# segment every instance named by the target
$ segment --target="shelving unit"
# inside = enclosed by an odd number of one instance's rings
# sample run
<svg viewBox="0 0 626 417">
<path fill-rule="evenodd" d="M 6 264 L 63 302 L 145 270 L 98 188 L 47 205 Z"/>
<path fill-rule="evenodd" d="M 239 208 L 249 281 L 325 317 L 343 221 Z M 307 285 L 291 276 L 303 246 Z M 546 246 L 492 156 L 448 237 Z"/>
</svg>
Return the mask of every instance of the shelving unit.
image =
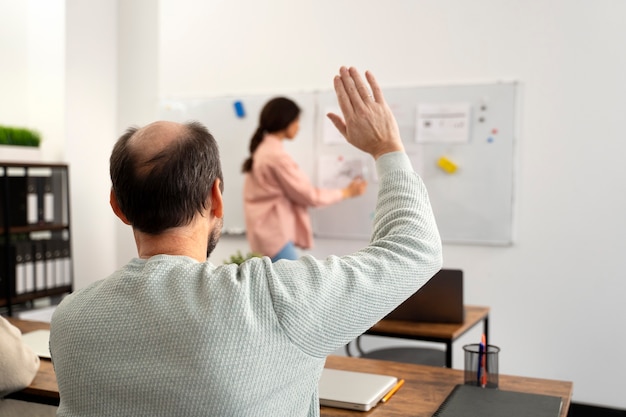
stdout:
<svg viewBox="0 0 626 417">
<path fill-rule="evenodd" d="M 70 226 L 69 181 L 69 167 L 63 164 L 0 162 L 0 307 L 8 316 L 12 316 L 16 308 L 25 309 L 36 300 L 48 297 L 59 297 L 73 290 L 73 275 Z"/>
</svg>

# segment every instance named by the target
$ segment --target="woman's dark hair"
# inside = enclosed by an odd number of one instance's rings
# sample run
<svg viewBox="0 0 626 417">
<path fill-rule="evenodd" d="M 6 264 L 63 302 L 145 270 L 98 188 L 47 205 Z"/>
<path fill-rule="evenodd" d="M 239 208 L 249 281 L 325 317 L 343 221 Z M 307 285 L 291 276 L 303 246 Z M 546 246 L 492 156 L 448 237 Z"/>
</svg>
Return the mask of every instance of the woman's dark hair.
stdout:
<svg viewBox="0 0 626 417">
<path fill-rule="evenodd" d="M 197 122 L 185 123 L 186 128 L 181 138 L 143 162 L 135 150 L 128 146 L 128 142 L 139 129 L 130 127 L 116 142 L 110 158 L 110 173 L 113 191 L 122 212 L 133 227 L 145 233 L 156 235 L 168 229 L 189 224 L 197 213 L 207 208 L 206 204 L 215 180 L 219 179 L 222 192 L 223 180 L 218 148 L 216 141 L 203 125 Z"/>
<path fill-rule="evenodd" d="M 274 133 L 285 129 L 294 121 L 299 117 L 301 110 L 295 102 L 285 97 L 276 97 L 267 102 L 264 106 L 260 114 L 258 127 L 251 139 L 249 147 L 250 155 L 243 164 L 242 169 L 243 173 L 251 171 L 253 163 L 253 157 L 254 153 L 262 141 L 265 133 Z"/>
</svg>

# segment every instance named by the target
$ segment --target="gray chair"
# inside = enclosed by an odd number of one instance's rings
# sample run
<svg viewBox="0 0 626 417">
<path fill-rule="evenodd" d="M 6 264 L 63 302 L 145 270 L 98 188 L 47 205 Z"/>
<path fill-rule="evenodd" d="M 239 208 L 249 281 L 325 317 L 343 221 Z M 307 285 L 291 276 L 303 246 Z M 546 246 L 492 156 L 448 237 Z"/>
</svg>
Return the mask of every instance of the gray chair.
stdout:
<svg viewBox="0 0 626 417">
<path fill-rule="evenodd" d="M 350 345 L 354 344 L 359 357 L 372 359 L 376 359 L 407 363 L 426 365 L 440 367 L 446 367 L 446 362 L 445 351 L 442 349 L 426 347 L 393 347 L 377 349 L 369 351 L 365 351 L 362 346 L 360 336 L 352 342 L 346 345 L 346 352 L 348 356 L 353 356 Z"/>
</svg>

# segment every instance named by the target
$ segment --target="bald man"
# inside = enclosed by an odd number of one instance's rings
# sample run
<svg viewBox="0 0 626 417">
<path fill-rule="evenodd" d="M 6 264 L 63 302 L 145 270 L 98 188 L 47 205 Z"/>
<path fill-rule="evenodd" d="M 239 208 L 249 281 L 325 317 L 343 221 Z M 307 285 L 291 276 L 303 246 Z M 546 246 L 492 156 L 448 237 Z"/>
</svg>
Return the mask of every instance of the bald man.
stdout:
<svg viewBox="0 0 626 417">
<path fill-rule="evenodd" d="M 52 317 L 50 345 L 61 397 L 58 416 L 290 416 L 319 416 L 318 383 L 326 356 L 364 332 L 422 286 L 441 266 L 441 243 L 425 188 L 406 156 L 396 122 L 373 75 L 365 73 L 372 92 L 356 69 L 342 67 L 333 82 L 343 116 L 327 115 L 351 144 L 375 158 L 380 185 L 371 244 L 352 255 L 317 260 L 307 255 L 296 261 L 281 261 L 273 264 L 269 258 L 255 258 L 240 264 L 214 266 L 206 260 L 219 239 L 224 211 L 222 196 L 222 175 L 216 141 L 200 123 L 157 122 L 139 129 L 130 129 L 116 141 L 110 160 L 111 188 L 110 202 L 115 215 L 132 227 L 139 256 L 110 276 L 65 298 Z"/>
</svg>

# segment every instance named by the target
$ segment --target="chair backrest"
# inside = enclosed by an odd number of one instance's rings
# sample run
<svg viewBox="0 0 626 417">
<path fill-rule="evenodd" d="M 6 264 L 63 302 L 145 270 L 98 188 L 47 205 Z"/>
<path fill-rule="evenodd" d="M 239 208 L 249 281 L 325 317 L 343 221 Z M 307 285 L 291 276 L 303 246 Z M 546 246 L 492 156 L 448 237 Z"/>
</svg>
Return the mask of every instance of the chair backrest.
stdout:
<svg viewBox="0 0 626 417">
<path fill-rule="evenodd" d="M 464 319 L 463 288 L 463 274 L 462 270 L 452 269 L 442 269 L 430 279 L 430 280 L 415 293 L 384 318 L 388 319 L 427 322 L 444 323 L 462 323 Z"/>
</svg>

